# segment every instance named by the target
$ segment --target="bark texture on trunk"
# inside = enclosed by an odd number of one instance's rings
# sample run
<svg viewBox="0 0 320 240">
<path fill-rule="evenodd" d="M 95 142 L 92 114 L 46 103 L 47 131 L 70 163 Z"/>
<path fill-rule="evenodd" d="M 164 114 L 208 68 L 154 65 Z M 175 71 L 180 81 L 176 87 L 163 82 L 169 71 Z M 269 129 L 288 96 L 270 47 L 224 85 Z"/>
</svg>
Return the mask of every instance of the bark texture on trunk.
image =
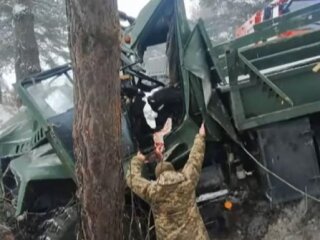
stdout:
<svg viewBox="0 0 320 240">
<path fill-rule="evenodd" d="M 34 25 L 34 16 L 32 13 L 32 0 L 16 0 L 13 10 L 15 38 L 16 53 L 15 66 L 16 79 L 19 81 L 32 74 L 37 73 L 41 71 L 39 57 L 39 52 L 38 47 L 35 36 Z"/>
<path fill-rule="evenodd" d="M 0 225 L 0 239 L 3 240 L 13 240 L 15 239 L 14 236 L 9 228 L 1 224 Z"/>
<path fill-rule="evenodd" d="M 124 185 L 122 165 L 120 157 L 120 146 L 121 106 L 119 73 L 120 61 L 119 20 L 116 0 L 67 0 L 67 13 L 69 21 L 69 40 L 75 80 L 75 116 L 73 132 L 74 144 L 74 149 L 77 161 L 76 169 L 78 188 L 78 196 L 80 201 L 81 211 L 80 236 L 85 239 L 103 240 L 107 239 L 114 240 L 123 239 L 122 226 L 124 199 Z"/>
</svg>

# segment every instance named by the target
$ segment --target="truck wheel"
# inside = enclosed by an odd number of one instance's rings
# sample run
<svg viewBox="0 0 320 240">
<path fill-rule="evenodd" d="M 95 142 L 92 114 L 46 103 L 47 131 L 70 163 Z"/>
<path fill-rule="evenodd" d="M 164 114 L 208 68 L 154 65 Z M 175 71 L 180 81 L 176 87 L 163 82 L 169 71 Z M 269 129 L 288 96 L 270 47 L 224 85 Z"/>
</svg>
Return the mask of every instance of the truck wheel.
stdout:
<svg viewBox="0 0 320 240">
<path fill-rule="evenodd" d="M 56 210 L 54 215 L 49 219 L 45 220 L 40 226 L 40 232 L 42 233 L 38 238 L 37 236 L 37 240 L 76 240 L 76 228 L 77 220 L 78 216 L 76 207 L 72 205 L 72 207 L 63 208 L 63 209 L 60 208 Z"/>
</svg>

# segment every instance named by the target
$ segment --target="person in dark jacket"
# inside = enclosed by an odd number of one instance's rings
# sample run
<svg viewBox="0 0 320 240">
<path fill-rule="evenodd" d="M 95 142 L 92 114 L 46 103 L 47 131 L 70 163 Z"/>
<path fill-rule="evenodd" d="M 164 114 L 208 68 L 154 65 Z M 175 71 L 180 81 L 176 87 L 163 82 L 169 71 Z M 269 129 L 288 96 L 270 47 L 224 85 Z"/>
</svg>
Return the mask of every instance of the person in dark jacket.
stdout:
<svg viewBox="0 0 320 240">
<path fill-rule="evenodd" d="M 146 159 L 145 156 L 140 153 L 132 159 L 130 166 L 127 172 L 126 180 L 129 187 L 141 198 L 150 204 L 154 216 L 157 239 L 162 240 L 209 240 L 208 234 L 196 203 L 196 198 L 195 189 L 197 185 L 201 171 L 204 157 L 205 147 L 205 133 L 204 126 L 202 125 L 196 138 L 188 160 L 181 172 L 176 171 L 171 163 L 167 162 L 162 162 L 158 163 L 155 171 L 157 179 L 154 181 L 150 181 L 142 177 L 141 173 L 142 167 Z"/>
</svg>

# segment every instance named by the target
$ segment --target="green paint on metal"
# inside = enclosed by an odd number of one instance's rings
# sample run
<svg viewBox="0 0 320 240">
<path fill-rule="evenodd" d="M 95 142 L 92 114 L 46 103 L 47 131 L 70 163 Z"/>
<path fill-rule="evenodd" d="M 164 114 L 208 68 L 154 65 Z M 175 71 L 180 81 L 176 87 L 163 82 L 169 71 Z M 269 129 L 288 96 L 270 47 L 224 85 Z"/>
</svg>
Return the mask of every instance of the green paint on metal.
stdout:
<svg viewBox="0 0 320 240">
<path fill-rule="evenodd" d="M 198 133 L 199 126 L 189 117 L 186 117 L 181 125 L 173 132 L 169 135 L 165 137 L 165 145 L 167 150 L 166 151 L 165 157 L 166 161 L 170 161 L 174 163 L 179 165 L 184 159 L 191 149 L 193 145 L 195 135 Z M 178 149 L 179 151 L 168 155 L 168 153 L 172 152 L 174 147 L 175 149 L 177 145 L 184 146 Z"/>
<path fill-rule="evenodd" d="M 231 138 L 236 139 L 237 137 L 229 116 L 222 102 L 213 86 L 215 86 L 219 83 L 212 80 L 219 80 L 216 72 L 212 70 L 213 68 L 214 61 L 208 61 L 210 58 L 208 43 L 203 35 L 203 33 L 207 34 L 200 29 L 201 23 L 198 23 L 194 29 L 184 49 L 184 68 L 190 72 L 190 81 L 192 78 L 191 87 L 197 103 L 196 107 L 199 108 L 203 118 L 206 121 L 209 134 L 212 138 L 212 140 L 218 141 L 221 137 L 221 131 L 218 127 L 217 124 L 227 132 Z"/>
<path fill-rule="evenodd" d="M 45 139 L 45 135 L 44 130 L 37 122 L 32 119 L 29 113 L 26 108 L 23 108 L 6 123 L 2 127 L 0 134 L 0 156 L 5 157 L 16 157 L 28 152 L 35 147 L 42 141 Z"/>
<path fill-rule="evenodd" d="M 23 204 L 25 196 L 25 192 L 29 183 L 33 181 L 49 180 L 66 179 L 70 179 L 73 177 L 70 173 L 62 164 L 60 160 L 53 150 L 50 144 L 46 144 L 33 150 L 28 153 L 21 156 L 13 160 L 10 164 L 10 168 L 14 175 L 18 177 L 19 190 L 16 209 L 16 215 L 20 215 L 23 210 Z"/>
<path fill-rule="evenodd" d="M 47 136 L 49 141 L 53 147 L 56 151 L 56 153 L 59 157 L 62 163 L 66 168 L 69 172 L 75 182 L 76 182 L 75 169 L 75 159 L 72 158 L 66 149 L 63 145 L 59 138 L 55 136 L 54 131 L 50 126 L 50 130 Z"/>
<path fill-rule="evenodd" d="M 222 66 L 222 70 L 225 71 L 225 64 L 228 70 L 227 75 L 229 79 L 229 91 L 224 92 L 230 95 L 232 113 L 237 129 L 241 131 L 251 128 L 255 128 L 262 125 L 287 119 L 287 115 L 296 117 L 317 112 L 315 103 L 311 108 L 306 107 L 306 111 L 301 111 L 300 105 L 307 106 L 320 100 L 319 94 L 317 93 L 320 86 L 318 79 L 319 75 L 311 71 L 313 66 L 320 60 L 320 31 L 306 33 L 302 35 L 289 38 L 279 38 L 275 40 L 259 43 L 263 36 L 268 38 L 272 32 L 279 34 L 291 29 L 309 24 L 313 22 L 319 21 L 319 16 L 314 15 L 320 11 L 320 5 L 318 4 L 310 8 L 305 9 L 299 13 L 289 14 L 275 20 L 275 24 L 266 24 L 256 32 L 244 37 L 230 42 L 230 43 L 214 47 L 216 56 L 218 55 L 221 63 L 226 62 Z"/>
<path fill-rule="evenodd" d="M 40 123 L 41 127 L 41 131 L 45 132 L 45 135 L 42 136 L 43 139 L 47 137 L 50 142 L 63 163 L 67 168 L 71 172 L 69 173 L 74 175 L 74 160 L 67 151 L 61 142 L 55 135 L 53 130 L 47 121 L 48 116 L 48 112 L 44 112 L 35 100 L 33 96 L 31 96 L 29 91 L 26 89 L 22 82 L 16 86 L 19 94 L 23 102 L 28 108 L 36 122 Z M 76 178 L 73 176 L 74 180 Z M 30 87 L 29 85 L 26 87 Z M 39 84 L 41 83 L 36 83 Z"/>
<path fill-rule="evenodd" d="M 140 58 L 142 56 L 147 46 L 158 44 L 166 41 L 166 34 L 171 24 L 170 20 L 174 13 L 175 1 L 169 0 L 151 0 L 143 9 L 137 18 L 135 23 L 128 33 L 131 37 L 131 48 L 135 50 Z"/>
<path fill-rule="evenodd" d="M 259 115 L 258 117 L 250 118 L 243 122 L 238 125 L 239 130 L 245 130 L 259 127 L 265 125 L 281 121 L 283 121 L 295 118 L 302 116 L 311 114 L 316 113 L 320 111 L 320 101 L 316 101 L 318 102 L 314 102 L 297 106 L 291 108 L 265 114 L 266 115 Z"/>
<path fill-rule="evenodd" d="M 239 52 L 238 55 L 240 60 L 251 70 L 253 74 L 257 76 L 259 80 L 263 81 L 263 83 L 267 85 L 278 97 L 292 106 L 294 105 L 293 101 L 291 100 L 289 96 L 282 91 L 278 86 L 268 79 L 268 77 L 263 74 L 247 59 Z"/>
<path fill-rule="evenodd" d="M 186 14 L 184 6 L 184 2 L 181 0 L 175 0 L 174 3 L 174 16 L 173 16 L 175 27 L 175 32 L 177 40 L 177 46 L 179 50 L 179 70 L 181 74 L 181 77 L 180 82 L 182 82 L 183 92 L 184 90 L 185 108 L 186 118 L 188 117 L 190 108 L 190 77 L 188 71 L 185 70 L 182 65 L 184 60 L 184 47 L 187 42 L 189 37 L 191 33 L 189 26 L 187 22 Z"/>
<path fill-rule="evenodd" d="M 175 8 L 175 12 L 174 12 L 176 20 L 177 32 L 178 37 L 180 42 L 181 42 L 181 46 L 179 42 L 179 44 L 181 56 L 181 61 L 183 58 L 183 50 L 190 36 L 191 32 L 189 24 L 187 19 L 186 12 L 183 0 L 174 0 Z"/>
<path fill-rule="evenodd" d="M 312 71 L 312 69 L 315 65 L 315 63 L 311 63 L 306 66 L 302 66 L 298 68 L 290 69 L 280 73 L 275 73 L 268 76 L 271 82 L 275 83 L 288 94 L 295 104 L 294 108 L 284 104 L 282 104 L 278 99 L 271 96 L 269 91 L 256 84 L 247 84 L 249 83 L 239 84 L 238 89 L 231 85 L 230 92 L 232 100 L 232 108 L 236 126 L 240 130 L 244 130 L 250 127 L 257 127 L 264 124 L 280 121 L 281 119 L 286 120 L 290 116 L 296 117 L 318 112 L 320 111 L 318 104 L 312 105 L 320 100 L 319 91 L 320 87 L 319 74 Z M 308 107 L 310 103 L 312 107 Z M 241 115 L 241 118 L 236 117 Z"/>
<path fill-rule="evenodd" d="M 187 44 L 184 49 L 184 54 L 183 65 L 186 70 L 190 72 L 197 77 L 203 80 L 203 92 L 200 88 L 195 94 L 204 95 L 204 99 L 206 104 L 208 104 L 211 94 L 212 85 L 218 84 L 216 83 L 211 84 L 212 76 L 213 78 L 211 68 L 213 67 L 212 63 L 207 61 L 209 55 L 207 49 L 203 40 L 200 32 L 197 26 L 196 26 L 193 31 L 189 39 Z"/>
<path fill-rule="evenodd" d="M 209 51 L 210 55 L 209 57 L 211 57 L 213 64 L 213 68 L 215 68 L 219 76 L 222 83 L 225 84 L 226 84 L 226 79 L 225 81 L 226 75 L 224 71 L 223 72 L 223 67 L 220 60 L 219 61 L 219 56 L 216 51 L 216 49 L 212 47 L 211 41 L 205 27 L 204 23 L 202 19 L 200 19 L 196 27 L 198 28 L 202 36 L 208 51 Z"/>
<path fill-rule="evenodd" d="M 152 17 L 160 6 L 160 4 L 164 1 L 160 0 L 151 0 L 141 11 L 135 21 L 134 25 L 131 30 L 130 28 L 131 44 L 132 48 L 135 48 L 137 44 L 143 34 L 145 30 L 151 22 Z"/>
<path fill-rule="evenodd" d="M 217 122 L 212 119 L 207 113 L 206 105 L 203 92 L 204 84 L 206 81 L 202 79 L 196 77 L 190 74 L 191 86 L 192 90 L 193 89 L 196 102 L 197 110 L 198 108 L 200 112 L 208 132 L 208 137 L 212 139 L 209 140 L 216 141 L 220 141 L 221 139 L 221 129 L 217 123 Z M 211 98 L 211 94 L 210 92 L 210 96 Z"/>
<path fill-rule="evenodd" d="M 226 59 L 228 68 L 229 82 L 231 89 L 230 94 L 232 115 L 235 122 L 235 126 L 239 129 L 239 128 L 238 124 L 244 121 L 244 119 L 245 119 L 243 106 L 241 100 L 240 92 L 238 88 L 233 87 L 238 85 L 238 74 L 237 57 L 238 57 L 235 50 L 230 50 L 226 52 Z"/>
</svg>

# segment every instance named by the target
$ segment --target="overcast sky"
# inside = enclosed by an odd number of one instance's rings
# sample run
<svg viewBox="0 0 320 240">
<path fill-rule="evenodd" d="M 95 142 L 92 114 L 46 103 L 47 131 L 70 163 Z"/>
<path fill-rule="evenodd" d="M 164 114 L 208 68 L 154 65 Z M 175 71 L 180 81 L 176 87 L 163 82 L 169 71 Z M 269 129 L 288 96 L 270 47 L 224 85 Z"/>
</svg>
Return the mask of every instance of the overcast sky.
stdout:
<svg viewBox="0 0 320 240">
<path fill-rule="evenodd" d="M 149 2 L 149 0 L 118 0 L 118 6 L 119 10 L 120 10 L 124 12 L 128 15 L 131 16 L 136 17 L 143 6 Z"/>
<path fill-rule="evenodd" d="M 128 15 L 134 17 L 136 17 L 140 11 L 149 1 L 150 0 L 118 0 L 118 9 L 124 12 Z M 191 1 L 189 0 L 185 0 L 186 8 L 188 9 L 191 5 Z M 195 0 L 194 2 L 196 2 Z"/>
</svg>

